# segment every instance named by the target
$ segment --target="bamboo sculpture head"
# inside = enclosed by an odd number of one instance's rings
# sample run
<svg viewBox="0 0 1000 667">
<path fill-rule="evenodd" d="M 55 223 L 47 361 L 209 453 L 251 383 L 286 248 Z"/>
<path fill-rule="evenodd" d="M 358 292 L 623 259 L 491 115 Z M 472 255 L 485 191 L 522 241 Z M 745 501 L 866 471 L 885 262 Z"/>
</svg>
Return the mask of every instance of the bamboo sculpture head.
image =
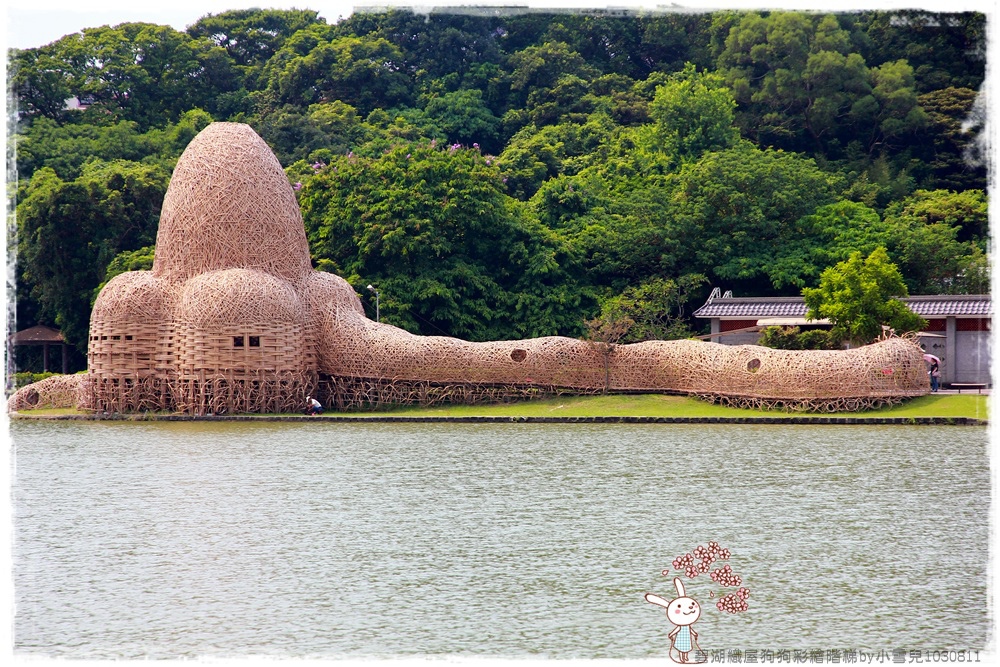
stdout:
<svg viewBox="0 0 1000 667">
<path fill-rule="evenodd" d="M 195 137 L 183 153 L 176 166 L 163 202 L 156 246 L 153 274 L 171 281 L 184 280 L 208 271 L 234 268 L 253 269 L 294 281 L 304 278 L 311 270 L 309 251 L 299 207 L 282 167 L 266 143 L 247 125 L 235 123 L 213 123 Z"/>
</svg>

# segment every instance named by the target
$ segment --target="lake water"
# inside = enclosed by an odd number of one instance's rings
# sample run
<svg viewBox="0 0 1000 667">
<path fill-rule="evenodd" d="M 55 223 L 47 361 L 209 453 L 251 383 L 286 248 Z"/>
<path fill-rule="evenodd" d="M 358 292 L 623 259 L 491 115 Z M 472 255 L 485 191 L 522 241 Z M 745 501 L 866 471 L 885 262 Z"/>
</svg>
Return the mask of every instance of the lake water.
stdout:
<svg viewBox="0 0 1000 667">
<path fill-rule="evenodd" d="M 728 562 L 751 591 L 747 612 L 721 613 L 714 604 L 727 590 L 702 575 L 683 581 L 705 609 L 695 627 L 702 649 L 877 650 L 983 649 L 991 631 L 987 583 L 990 498 L 989 431 L 979 427 L 883 426 L 223 423 L 12 422 L 13 453 L 15 650 L 18 655 L 88 658 L 495 656 L 553 658 L 666 658 L 672 626 L 661 609 L 643 601 L 645 591 L 673 598 L 672 578 L 660 574 L 677 557 L 713 539 L 732 552 Z"/>
</svg>

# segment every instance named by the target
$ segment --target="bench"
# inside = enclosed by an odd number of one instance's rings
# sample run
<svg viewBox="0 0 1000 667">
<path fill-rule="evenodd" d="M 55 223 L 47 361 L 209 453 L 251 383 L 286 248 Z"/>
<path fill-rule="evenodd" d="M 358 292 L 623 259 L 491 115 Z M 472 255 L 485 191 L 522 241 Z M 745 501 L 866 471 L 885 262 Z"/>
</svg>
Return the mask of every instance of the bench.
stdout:
<svg viewBox="0 0 1000 667">
<path fill-rule="evenodd" d="M 949 388 L 957 389 L 959 394 L 964 389 L 977 389 L 977 393 L 981 393 L 982 389 L 988 388 L 986 383 L 951 383 Z"/>
</svg>

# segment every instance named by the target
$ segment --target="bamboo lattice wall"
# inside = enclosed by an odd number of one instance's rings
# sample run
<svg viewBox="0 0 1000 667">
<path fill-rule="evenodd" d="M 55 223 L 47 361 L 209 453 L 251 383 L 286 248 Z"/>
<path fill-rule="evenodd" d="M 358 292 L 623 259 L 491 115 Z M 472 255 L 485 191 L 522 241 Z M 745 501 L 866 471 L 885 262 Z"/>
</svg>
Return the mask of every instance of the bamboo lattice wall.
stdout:
<svg viewBox="0 0 1000 667">
<path fill-rule="evenodd" d="M 176 410 L 188 413 L 285 412 L 300 410 L 308 393 L 339 409 L 402 403 L 478 402 L 559 394 L 637 391 L 685 393 L 739 405 L 801 409 L 863 409 L 928 392 L 922 352 L 911 340 L 893 338 L 855 350 L 802 352 L 684 340 L 611 346 L 562 337 L 478 343 L 443 337 L 423 337 L 367 319 L 357 295 L 343 278 L 312 270 L 301 214 L 289 183 L 274 154 L 248 125 L 216 122 L 200 132 L 180 157 L 164 200 L 153 269 L 122 274 L 109 281 L 98 297 L 92 312 L 87 376 L 32 385 L 34 394 L 21 390 L 11 398 L 11 410 L 56 399 L 100 411 Z"/>
</svg>

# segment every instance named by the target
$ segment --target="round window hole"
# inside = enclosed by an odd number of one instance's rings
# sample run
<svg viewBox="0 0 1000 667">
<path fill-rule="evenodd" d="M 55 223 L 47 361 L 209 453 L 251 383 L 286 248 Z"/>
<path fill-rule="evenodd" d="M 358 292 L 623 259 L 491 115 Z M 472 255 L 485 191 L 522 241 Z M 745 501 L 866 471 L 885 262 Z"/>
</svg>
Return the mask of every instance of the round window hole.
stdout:
<svg viewBox="0 0 1000 667">
<path fill-rule="evenodd" d="M 750 360 L 747 364 L 747 370 L 752 373 L 756 373 L 759 369 L 761 365 L 761 361 L 756 358 Z"/>
<path fill-rule="evenodd" d="M 511 351 L 510 356 L 511 359 L 516 362 L 522 362 L 526 359 L 527 355 L 526 351 L 522 349 L 515 349 Z"/>
<path fill-rule="evenodd" d="M 30 389 L 25 392 L 24 399 L 27 404 L 31 406 L 34 406 L 38 404 L 40 400 L 40 395 L 36 389 Z"/>
</svg>

